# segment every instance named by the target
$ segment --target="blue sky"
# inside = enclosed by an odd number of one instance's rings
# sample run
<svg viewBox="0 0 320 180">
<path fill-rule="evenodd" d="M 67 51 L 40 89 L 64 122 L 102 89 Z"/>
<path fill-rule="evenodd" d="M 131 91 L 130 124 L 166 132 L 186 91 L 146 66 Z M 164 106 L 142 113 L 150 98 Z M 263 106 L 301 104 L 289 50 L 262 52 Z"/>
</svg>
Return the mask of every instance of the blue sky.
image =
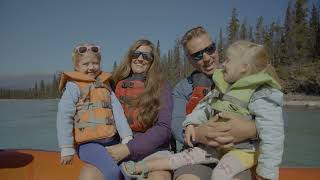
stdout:
<svg viewBox="0 0 320 180">
<path fill-rule="evenodd" d="M 173 47 L 175 39 L 182 36 L 185 31 L 194 26 L 199 25 L 206 27 L 213 37 L 218 37 L 219 27 L 225 29 L 233 7 L 237 8 L 240 20 L 246 19 L 248 23 L 254 25 L 257 17 L 261 14 L 265 19 L 265 23 L 269 23 L 273 20 L 283 20 L 288 1 L 284 0 L 223 0 L 219 1 L 209 0 L 121 0 L 114 1 L 100 0 L 30 0 L 26 1 L 20 0 L 0 0 L 0 54 L 0 76 L 29 74 L 50 73 L 63 70 L 72 70 L 71 61 L 71 52 L 74 45 L 83 42 L 92 42 L 98 44 L 102 47 L 103 64 L 103 70 L 111 72 L 114 61 L 120 62 L 131 43 L 140 38 L 147 38 L 154 42 L 160 40 L 161 51 L 164 52 Z"/>
</svg>

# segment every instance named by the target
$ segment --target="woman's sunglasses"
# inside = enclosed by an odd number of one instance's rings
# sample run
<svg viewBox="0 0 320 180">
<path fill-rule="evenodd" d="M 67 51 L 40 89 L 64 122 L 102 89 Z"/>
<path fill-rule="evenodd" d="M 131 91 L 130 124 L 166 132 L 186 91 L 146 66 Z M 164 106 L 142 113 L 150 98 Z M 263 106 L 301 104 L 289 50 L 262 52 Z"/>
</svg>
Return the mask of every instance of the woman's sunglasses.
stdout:
<svg viewBox="0 0 320 180">
<path fill-rule="evenodd" d="M 135 59 L 139 58 L 140 56 L 141 54 L 142 56 L 142 57 L 144 60 L 151 61 L 153 60 L 153 57 L 151 53 L 138 51 L 133 51 L 131 55 L 132 58 Z"/>
<path fill-rule="evenodd" d="M 212 44 L 202 50 L 199 51 L 190 55 L 192 59 L 192 60 L 197 61 L 199 61 L 203 59 L 203 54 L 205 53 L 209 55 L 213 54 L 216 50 L 216 46 L 215 43 L 212 42 Z"/>
<path fill-rule="evenodd" d="M 92 45 L 94 46 L 80 46 L 76 47 L 76 51 L 80 54 L 86 53 L 86 52 L 90 51 L 94 53 L 99 53 L 100 51 L 100 47 L 98 46 Z"/>
</svg>

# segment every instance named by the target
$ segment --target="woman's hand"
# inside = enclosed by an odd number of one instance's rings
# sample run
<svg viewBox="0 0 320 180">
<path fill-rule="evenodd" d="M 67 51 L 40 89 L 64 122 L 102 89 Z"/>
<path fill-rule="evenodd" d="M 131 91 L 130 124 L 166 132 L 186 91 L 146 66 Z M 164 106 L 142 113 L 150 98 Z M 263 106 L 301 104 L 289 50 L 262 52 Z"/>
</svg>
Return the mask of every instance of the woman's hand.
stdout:
<svg viewBox="0 0 320 180">
<path fill-rule="evenodd" d="M 191 124 L 187 126 L 185 130 L 185 139 L 184 139 L 187 144 L 191 147 L 193 147 L 193 145 L 192 141 L 195 141 L 195 129 L 194 125 L 191 125 Z"/>
<path fill-rule="evenodd" d="M 117 144 L 112 146 L 106 147 L 106 148 L 108 152 L 115 161 L 119 162 L 125 158 L 130 155 L 130 152 L 126 144 Z"/>
</svg>

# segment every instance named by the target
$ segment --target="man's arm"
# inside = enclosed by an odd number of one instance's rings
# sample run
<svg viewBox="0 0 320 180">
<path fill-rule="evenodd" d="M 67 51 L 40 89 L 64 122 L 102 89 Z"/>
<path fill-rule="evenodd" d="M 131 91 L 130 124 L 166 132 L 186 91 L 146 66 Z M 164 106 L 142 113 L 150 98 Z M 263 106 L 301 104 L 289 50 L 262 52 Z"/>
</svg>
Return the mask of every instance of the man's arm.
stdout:
<svg viewBox="0 0 320 180">
<path fill-rule="evenodd" d="M 234 142 L 237 143 L 250 139 L 253 139 L 257 137 L 257 133 L 256 126 L 255 122 L 251 120 L 241 118 L 226 112 L 222 112 L 224 113 L 220 113 L 219 116 L 220 118 L 229 119 L 227 123 L 231 126 L 230 133 L 234 138 Z"/>
<path fill-rule="evenodd" d="M 256 138 L 256 128 L 254 122 L 246 119 L 242 119 L 233 115 L 229 113 L 219 113 L 219 115 L 214 117 L 206 123 L 199 126 L 195 129 L 196 141 L 210 146 L 217 147 L 225 147 L 223 148 L 229 147 L 233 145 L 233 143 L 237 143 L 243 141 L 247 139 Z M 215 122 L 219 118 L 223 118 L 227 119 L 227 122 Z"/>
<path fill-rule="evenodd" d="M 182 124 L 186 118 L 186 103 L 187 105 L 189 99 L 187 98 L 191 95 L 192 91 L 192 85 L 188 83 L 187 79 L 184 79 L 178 83 L 175 87 L 172 93 L 173 105 L 173 109 L 171 125 L 173 135 L 176 140 L 183 144 L 184 143 L 183 132 L 183 128 Z"/>
</svg>

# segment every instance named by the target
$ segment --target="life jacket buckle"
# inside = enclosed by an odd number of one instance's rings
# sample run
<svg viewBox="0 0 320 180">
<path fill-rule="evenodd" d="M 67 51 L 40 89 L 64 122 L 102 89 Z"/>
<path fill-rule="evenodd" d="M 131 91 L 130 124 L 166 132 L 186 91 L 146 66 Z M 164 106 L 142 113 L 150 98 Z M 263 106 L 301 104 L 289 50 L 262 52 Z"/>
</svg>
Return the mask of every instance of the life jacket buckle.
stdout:
<svg viewBox="0 0 320 180">
<path fill-rule="evenodd" d="M 86 103 L 82 106 L 84 110 L 92 110 L 93 109 L 92 105 L 93 107 L 93 103 L 92 102 L 88 102 Z"/>
<path fill-rule="evenodd" d="M 95 81 L 93 84 L 95 88 L 100 88 L 105 87 L 103 83 L 100 81 Z"/>
<path fill-rule="evenodd" d="M 210 90 L 206 88 L 205 89 L 204 88 L 202 92 L 205 97 L 209 92 Z"/>
<path fill-rule="evenodd" d="M 222 99 L 224 95 L 224 93 L 219 92 L 218 95 L 217 99 L 218 97 L 218 99 Z"/>
<path fill-rule="evenodd" d="M 112 107 L 110 103 L 106 102 L 101 102 L 101 104 L 102 108 L 106 108 L 111 109 Z"/>
</svg>

